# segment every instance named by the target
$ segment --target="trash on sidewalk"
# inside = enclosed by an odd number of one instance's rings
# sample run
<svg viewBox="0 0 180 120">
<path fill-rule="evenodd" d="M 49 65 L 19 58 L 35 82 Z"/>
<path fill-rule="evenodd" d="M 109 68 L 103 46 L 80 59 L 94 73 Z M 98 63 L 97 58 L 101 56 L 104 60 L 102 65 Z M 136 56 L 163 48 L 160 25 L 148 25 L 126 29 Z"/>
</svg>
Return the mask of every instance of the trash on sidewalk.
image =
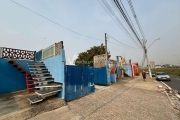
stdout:
<svg viewBox="0 0 180 120">
<path fill-rule="evenodd" d="M 164 88 L 162 86 L 158 86 L 158 88 Z"/>
<path fill-rule="evenodd" d="M 167 93 L 171 93 L 172 95 L 173 91 L 169 89 L 165 89 Z"/>
<path fill-rule="evenodd" d="M 165 91 L 162 86 L 159 85 L 157 91 L 158 92 L 164 92 Z"/>
<path fill-rule="evenodd" d="M 162 89 L 157 89 L 157 92 L 164 92 L 166 90 Z"/>
</svg>

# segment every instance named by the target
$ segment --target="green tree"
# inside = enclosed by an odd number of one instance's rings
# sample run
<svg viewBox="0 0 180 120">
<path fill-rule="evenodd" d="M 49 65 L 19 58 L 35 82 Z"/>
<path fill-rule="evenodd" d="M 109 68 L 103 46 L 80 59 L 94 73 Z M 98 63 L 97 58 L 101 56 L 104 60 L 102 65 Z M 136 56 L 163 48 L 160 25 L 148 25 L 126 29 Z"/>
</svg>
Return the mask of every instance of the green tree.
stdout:
<svg viewBox="0 0 180 120">
<path fill-rule="evenodd" d="M 98 46 L 94 46 L 92 47 L 88 50 L 84 52 L 79 53 L 78 57 L 75 61 L 75 65 L 84 66 L 93 66 L 93 57 L 97 55 L 105 54 L 105 47 L 102 45 Z M 108 52 L 108 58 L 110 58 L 110 55 L 111 57 L 109 50 Z"/>
</svg>

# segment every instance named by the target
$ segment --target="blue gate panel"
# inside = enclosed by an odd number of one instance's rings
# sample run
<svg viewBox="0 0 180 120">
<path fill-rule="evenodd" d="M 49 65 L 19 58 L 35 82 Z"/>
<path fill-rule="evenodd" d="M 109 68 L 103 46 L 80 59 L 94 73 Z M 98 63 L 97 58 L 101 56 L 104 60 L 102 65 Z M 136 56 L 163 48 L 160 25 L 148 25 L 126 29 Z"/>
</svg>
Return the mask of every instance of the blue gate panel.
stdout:
<svg viewBox="0 0 180 120">
<path fill-rule="evenodd" d="M 124 65 L 124 67 L 126 71 L 125 73 L 129 75 L 131 77 L 132 77 L 132 73 L 131 66 L 129 65 Z"/>
<path fill-rule="evenodd" d="M 94 92 L 95 88 L 94 86 L 94 82 L 93 71 L 94 67 L 84 66 L 83 69 L 83 80 L 84 84 L 83 95 L 93 92 Z"/>
<path fill-rule="evenodd" d="M 112 83 L 115 83 L 116 81 L 116 74 L 110 74 L 110 78 Z"/>
<path fill-rule="evenodd" d="M 122 73 L 122 67 L 118 66 L 117 69 L 117 73 L 118 77 L 121 77 Z"/>
<path fill-rule="evenodd" d="M 65 83 L 66 87 L 64 88 L 66 89 L 65 92 L 65 98 L 68 102 L 69 101 L 71 100 L 82 96 L 81 88 L 82 82 L 82 68 L 83 70 L 82 66 L 72 66 L 66 65 L 66 75 L 65 80 L 66 78 Z"/>
<path fill-rule="evenodd" d="M 102 67 L 98 68 L 94 68 L 94 83 L 97 84 L 104 85 L 108 85 L 109 84 L 107 80 L 107 74 L 106 67 Z"/>
<path fill-rule="evenodd" d="M 94 86 L 93 72 L 94 68 L 93 67 L 85 66 L 78 66 L 66 65 L 65 80 L 65 100 L 68 101 L 78 98 L 79 98 L 89 93 L 94 92 L 95 87 Z"/>
</svg>

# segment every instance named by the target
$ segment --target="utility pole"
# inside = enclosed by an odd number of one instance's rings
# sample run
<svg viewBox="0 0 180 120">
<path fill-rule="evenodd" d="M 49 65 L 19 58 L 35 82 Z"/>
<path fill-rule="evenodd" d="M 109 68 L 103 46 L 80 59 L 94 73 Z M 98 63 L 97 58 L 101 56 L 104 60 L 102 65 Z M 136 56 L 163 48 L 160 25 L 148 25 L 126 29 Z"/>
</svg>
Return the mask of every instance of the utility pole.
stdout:
<svg viewBox="0 0 180 120">
<path fill-rule="evenodd" d="M 107 34 L 105 32 L 105 48 L 106 60 L 108 60 L 108 56 L 107 47 Z"/>
<path fill-rule="evenodd" d="M 148 58 L 146 45 L 145 41 L 143 41 L 144 46 L 145 56 L 147 61 L 149 72 L 150 78 L 152 78 L 150 65 L 149 64 L 149 59 Z"/>
</svg>

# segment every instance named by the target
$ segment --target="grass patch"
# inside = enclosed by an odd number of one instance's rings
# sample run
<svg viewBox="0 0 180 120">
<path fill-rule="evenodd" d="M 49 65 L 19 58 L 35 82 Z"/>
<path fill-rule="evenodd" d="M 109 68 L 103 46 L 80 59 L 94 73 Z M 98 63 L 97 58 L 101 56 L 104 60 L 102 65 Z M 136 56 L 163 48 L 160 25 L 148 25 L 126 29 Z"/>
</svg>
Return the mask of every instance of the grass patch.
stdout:
<svg viewBox="0 0 180 120">
<path fill-rule="evenodd" d="M 156 72 L 165 72 L 170 75 L 180 76 L 180 68 L 159 68 L 155 69 L 151 69 L 151 71 Z M 148 71 L 148 69 L 144 69 L 146 71 Z M 140 70 L 141 72 L 142 70 L 143 69 Z"/>
</svg>

